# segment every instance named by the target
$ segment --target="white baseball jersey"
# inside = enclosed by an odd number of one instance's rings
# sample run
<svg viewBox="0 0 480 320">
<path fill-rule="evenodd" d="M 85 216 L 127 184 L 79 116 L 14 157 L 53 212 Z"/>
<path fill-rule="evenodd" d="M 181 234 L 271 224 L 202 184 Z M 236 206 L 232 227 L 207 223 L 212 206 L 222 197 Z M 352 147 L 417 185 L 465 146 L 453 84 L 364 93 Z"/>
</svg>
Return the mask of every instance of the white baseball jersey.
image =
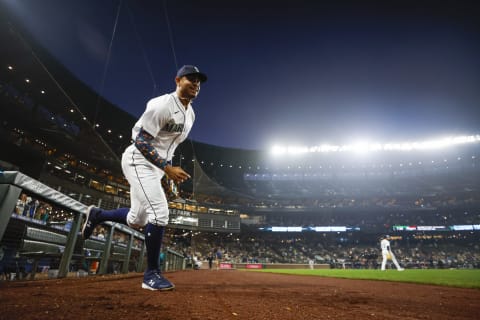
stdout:
<svg viewBox="0 0 480 320">
<path fill-rule="evenodd" d="M 191 129 L 195 119 L 194 111 L 190 103 L 187 109 L 183 106 L 175 92 L 163 95 L 152 99 L 147 103 L 146 109 L 135 125 L 132 130 L 132 140 L 135 140 L 141 127 L 155 138 L 152 142 L 160 157 L 169 161 L 173 158 L 174 152 L 177 146 L 186 139 Z"/>
<path fill-rule="evenodd" d="M 390 247 L 390 242 L 386 239 L 382 239 L 381 242 L 381 250 L 384 251 L 389 251 Z"/>
</svg>

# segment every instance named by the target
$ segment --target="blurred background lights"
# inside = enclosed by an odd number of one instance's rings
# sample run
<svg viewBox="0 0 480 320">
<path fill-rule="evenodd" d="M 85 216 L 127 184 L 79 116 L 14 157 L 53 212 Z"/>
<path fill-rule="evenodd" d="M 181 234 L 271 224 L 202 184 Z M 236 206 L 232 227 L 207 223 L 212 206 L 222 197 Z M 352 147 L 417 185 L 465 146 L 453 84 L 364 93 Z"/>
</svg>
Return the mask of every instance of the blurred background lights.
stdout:
<svg viewBox="0 0 480 320">
<path fill-rule="evenodd" d="M 404 151 L 429 150 L 447 148 L 456 145 L 474 143 L 480 143 L 480 135 L 471 135 L 469 136 L 462 136 L 450 137 L 414 142 L 408 142 L 390 143 L 382 144 L 377 142 L 371 143 L 366 142 L 344 145 L 334 145 L 324 144 L 317 146 L 290 146 L 274 145 L 270 150 L 273 155 L 297 155 L 309 153 L 347 152 L 362 153 L 385 151 Z"/>
</svg>

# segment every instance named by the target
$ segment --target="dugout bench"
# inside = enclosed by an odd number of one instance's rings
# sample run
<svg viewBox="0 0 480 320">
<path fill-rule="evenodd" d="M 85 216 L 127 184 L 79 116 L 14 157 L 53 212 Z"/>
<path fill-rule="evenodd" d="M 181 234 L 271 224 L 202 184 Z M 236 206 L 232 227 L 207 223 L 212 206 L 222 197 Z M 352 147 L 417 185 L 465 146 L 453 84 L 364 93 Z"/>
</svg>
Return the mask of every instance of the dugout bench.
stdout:
<svg viewBox="0 0 480 320">
<path fill-rule="evenodd" d="M 16 251 L 18 257 L 25 257 L 34 261 L 33 273 L 35 273 L 40 260 L 46 258 L 59 259 L 58 268 L 58 277 L 62 278 L 67 276 L 72 261 L 99 260 L 100 264 L 98 274 L 106 274 L 109 262 L 117 262 L 121 264 L 121 272 L 126 273 L 132 269 L 129 265 L 133 264 L 133 270 L 138 271 L 143 271 L 143 263 L 145 251 L 143 234 L 124 225 L 108 222 L 104 223 L 109 231 L 104 240 L 94 239 L 83 241 L 79 232 L 87 206 L 19 172 L 13 171 L 0 172 L 0 244 Z M 62 229 L 34 219 L 13 213 L 18 199 L 22 191 L 73 213 L 73 219 L 68 229 Z M 117 243 L 113 239 L 114 232 L 120 232 L 126 235 L 126 244 Z M 142 245 L 134 246 L 134 240 Z M 133 255 L 135 261 L 130 261 Z"/>
</svg>

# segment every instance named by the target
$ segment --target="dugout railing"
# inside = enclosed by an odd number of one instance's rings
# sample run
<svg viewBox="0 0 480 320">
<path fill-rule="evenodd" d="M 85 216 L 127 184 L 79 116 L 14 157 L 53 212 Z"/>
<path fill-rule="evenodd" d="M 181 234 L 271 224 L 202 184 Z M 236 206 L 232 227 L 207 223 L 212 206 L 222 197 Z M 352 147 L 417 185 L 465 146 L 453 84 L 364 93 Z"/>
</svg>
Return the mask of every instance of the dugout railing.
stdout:
<svg viewBox="0 0 480 320">
<path fill-rule="evenodd" d="M 74 265 L 91 272 L 90 264 L 94 262 L 99 263 L 94 273 L 103 274 L 113 272 L 126 273 L 130 271 L 142 272 L 144 267 L 145 246 L 143 233 L 117 223 L 104 223 L 107 231 L 104 239 L 94 238 L 84 241 L 80 235 L 80 229 L 87 206 L 19 172 L 13 171 L 0 172 L 0 244 L 3 254 L 2 269 L 8 269 L 8 264 L 12 265 L 18 270 L 19 264 L 26 259 L 34 264 L 31 268 L 30 277 L 34 278 L 39 262 L 49 260 L 57 270 L 56 277 L 65 278 Z M 72 220 L 64 224 L 56 225 L 16 212 L 21 194 L 27 194 L 72 214 Z M 122 242 L 117 241 L 113 236 L 117 233 L 122 234 Z"/>
</svg>

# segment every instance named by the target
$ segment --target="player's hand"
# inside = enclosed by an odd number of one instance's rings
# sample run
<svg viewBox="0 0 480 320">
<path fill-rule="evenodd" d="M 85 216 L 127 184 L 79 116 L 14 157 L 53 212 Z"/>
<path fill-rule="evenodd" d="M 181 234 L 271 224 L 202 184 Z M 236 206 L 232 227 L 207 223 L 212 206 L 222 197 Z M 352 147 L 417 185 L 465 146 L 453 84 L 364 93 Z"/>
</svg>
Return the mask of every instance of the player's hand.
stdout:
<svg viewBox="0 0 480 320">
<path fill-rule="evenodd" d="M 187 173 L 180 167 L 167 165 L 164 170 L 167 175 L 171 179 L 177 184 L 181 183 L 191 178 L 191 176 Z"/>
</svg>

